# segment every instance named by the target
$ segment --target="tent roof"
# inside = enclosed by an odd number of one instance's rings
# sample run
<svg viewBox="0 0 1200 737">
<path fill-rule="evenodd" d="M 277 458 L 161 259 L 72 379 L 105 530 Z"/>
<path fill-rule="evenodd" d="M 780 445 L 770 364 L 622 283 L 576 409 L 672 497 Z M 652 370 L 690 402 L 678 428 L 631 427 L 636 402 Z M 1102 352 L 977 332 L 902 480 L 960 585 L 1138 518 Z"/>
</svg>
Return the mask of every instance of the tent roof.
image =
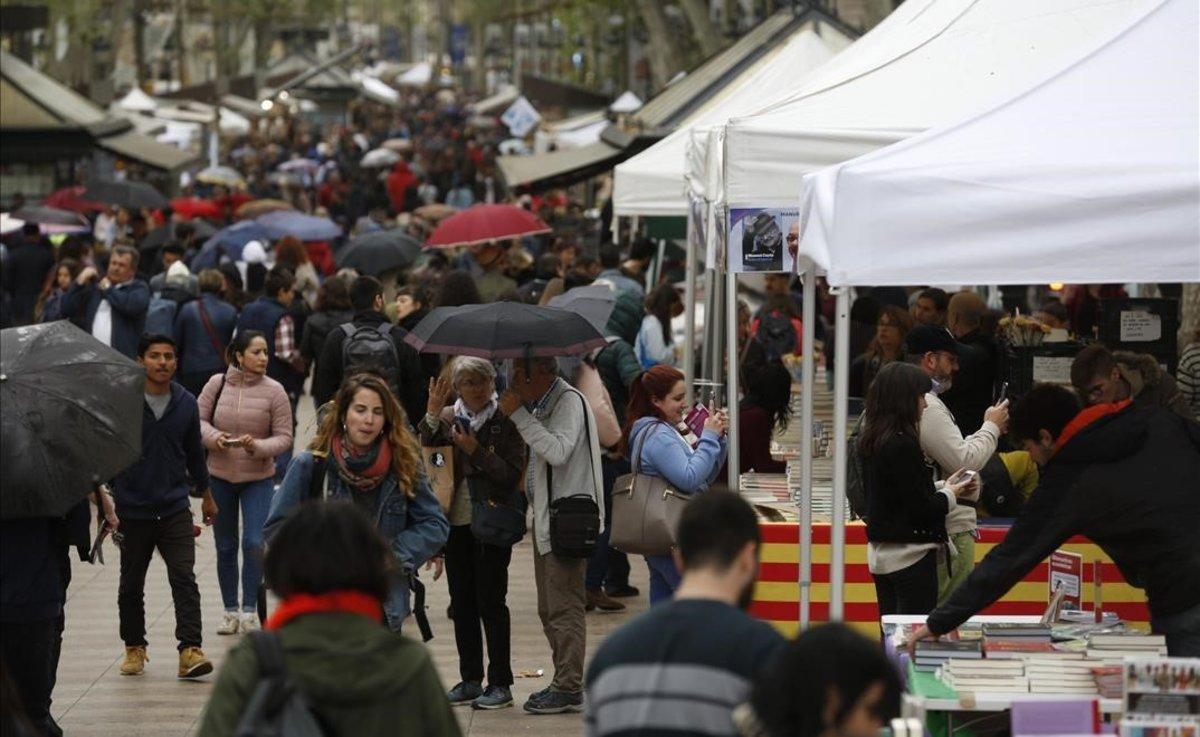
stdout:
<svg viewBox="0 0 1200 737">
<path fill-rule="evenodd" d="M 421 62 L 414 65 L 406 71 L 399 75 L 396 80 L 397 84 L 404 86 L 423 86 L 429 84 L 432 78 L 433 72 L 432 66 L 427 62 Z"/>
<path fill-rule="evenodd" d="M 0 75 L 12 85 L 13 90 L 47 111 L 62 124 L 82 126 L 103 122 L 107 116 L 99 106 L 51 77 L 35 69 L 16 56 L 5 52 L 0 52 Z"/>
<path fill-rule="evenodd" d="M 614 161 L 623 154 L 621 150 L 600 141 L 586 146 L 527 156 L 501 156 L 496 159 L 501 176 L 509 189 L 516 190 L 554 186 L 562 186 L 589 178 L 611 167 Z"/>
<path fill-rule="evenodd" d="M 154 110 L 159 105 L 156 101 L 139 87 L 133 86 L 128 93 L 113 103 L 113 106 L 123 110 L 134 112 L 149 112 Z"/>
<path fill-rule="evenodd" d="M 195 155 L 174 146 L 168 145 L 142 135 L 133 130 L 128 131 L 99 139 L 97 143 L 100 147 L 126 158 L 138 161 L 158 169 L 169 171 L 184 167 L 197 159 Z"/>
<path fill-rule="evenodd" d="M 805 223 L 801 251 L 827 270 L 830 284 L 1021 283 L 1053 281 L 1079 283 L 1200 281 L 1200 61 L 1195 48 L 1200 16 L 1196 0 L 1168 0 L 1060 72 L 984 112 L 805 178 Z"/>
<path fill-rule="evenodd" d="M 616 167 L 613 198 L 615 215 L 666 216 L 684 216 L 687 211 L 685 175 L 685 146 L 694 128 L 723 124 L 731 117 L 759 110 L 774 99 L 782 99 L 804 79 L 807 73 L 818 67 L 852 42 L 836 28 L 814 21 L 805 23 L 788 38 L 744 70 L 717 95 L 684 119 L 673 133 L 641 153 Z"/>
<path fill-rule="evenodd" d="M 503 85 L 497 92 L 468 106 L 471 112 L 478 115 L 501 111 L 513 103 L 520 94 L 518 88 L 512 85 Z"/>
<path fill-rule="evenodd" d="M 730 121 L 725 134 L 725 197 L 729 206 L 795 205 L 804 173 L 846 160 L 955 119 L 1024 88 L 1122 26 L 1151 0 L 908 0 L 844 54 L 809 78 L 795 96 L 763 113 Z"/>
<path fill-rule="evenodd" d="M 631 113 L 636 111 L 642 107 L 644 103 L 639 97 L 630 90 L 626 90 L 607 108 L 614 113 Z"/>
</svg>

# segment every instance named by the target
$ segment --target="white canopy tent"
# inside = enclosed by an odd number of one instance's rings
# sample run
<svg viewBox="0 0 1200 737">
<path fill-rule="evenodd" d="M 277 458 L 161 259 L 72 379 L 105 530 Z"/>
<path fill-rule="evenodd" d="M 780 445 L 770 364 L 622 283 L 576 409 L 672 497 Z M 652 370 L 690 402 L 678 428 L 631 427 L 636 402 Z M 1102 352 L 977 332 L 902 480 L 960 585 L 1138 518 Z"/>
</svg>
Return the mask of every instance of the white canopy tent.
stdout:
<svg viewBox="0 0 1200 737">
<path fill-rule="evenodd" d="M 725 200 L 729 207 L 794 206 L 803 174 L 847 160 L 956 119 L 1029 86 L 1120 27 L 1149 5 L 1149 0 L 927 0 L 923 3 L 906 2 L 855 46 L 853 50 L 806 80 L 799 94 L 763 113 L 730 121 L 725 132 Z"/>
<path fill-rule="evenodd" d="M 420 87 L 427 86 L 431 82 L 433 74 L 432 66 L 427 62 L 419 62 L 401 74 L 396 79 L 397 85 L 412 87 Z"/>
<path fill-rule="evenodd" d="M 635 112 L 643 106 L 643 101 L 635 94 L 631 90 L 626 90 L 609 106 L 608 110 L 615 114 L 627 114 Z"/>
<path fill-rule="evenodd" d="M 1167 0 L 1146 17 L 1064 71 L 974 117 L 805 177 L 801 251 L 827 272 L 832 285 L 880 284 L 1073 282 L 1078 283 L 1200 281 L 1200 59 L 1196 52 L 1198 5 L 1194 0 Z"/>
<path fill-rule="evenodd" d="M 151 112 L 158 107 L 158 102 L 139 87 L 135 85 L 128 93 L 112 104 L 113 107 L 123 111 L 134 112 Z"/>
</svg>

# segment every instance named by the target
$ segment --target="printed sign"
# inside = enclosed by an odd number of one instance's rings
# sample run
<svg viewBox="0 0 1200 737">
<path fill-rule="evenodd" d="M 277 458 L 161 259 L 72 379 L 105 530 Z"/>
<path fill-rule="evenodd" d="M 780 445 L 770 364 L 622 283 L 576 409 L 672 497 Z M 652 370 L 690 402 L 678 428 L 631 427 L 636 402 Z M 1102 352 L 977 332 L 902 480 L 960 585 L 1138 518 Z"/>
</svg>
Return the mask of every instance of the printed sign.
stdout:
<svg viewBox="0 0 1200 737">
<path fill-rule="evenodd" d="M 730 210 L 728 247 L 729 259 L 728 268 L 736 272 L 794 273 L 795 269 L 795 259 L 799 236 L 799 215 L 797 209 L 740 208 Z"/>
<path fill-rule="evenodd" d="M 532 105 L 524 96 L 520 96 L 501 116 L 501 121 L 507 126 L 514 137 L 521 138 L 528 134 L 541 120 L 540 115 Z"/>
<path fill-rule="evenodd" d="M 1070 370 L 1073 360 L 1069 357 L 1033 356 L 1032 361 L 1033 382 L 1038 383 L 1050 383 L 1070 385 Z"/>
<path fill-rule="evenodd" d="M 1119 341 L 1124 342 L 1150 342 L 1159 340 L 1162 336 L 1162 323 L 1160 315 L 1139 311 L 1120 311 Z"/>
<path fill-rule="evenodd" d="M 1083 562 L 1081 554 L 1058 550 L 1051 554 L 1049 561 L 1049 588 L 1048 597 L 1053 598 L 1055 591 L 1061 587 L 1064 593 L 1062 600 L 1062 608 L 1067 609 L 1079 610 L 1083 607 L 1081 598 Z"/>
</svg>

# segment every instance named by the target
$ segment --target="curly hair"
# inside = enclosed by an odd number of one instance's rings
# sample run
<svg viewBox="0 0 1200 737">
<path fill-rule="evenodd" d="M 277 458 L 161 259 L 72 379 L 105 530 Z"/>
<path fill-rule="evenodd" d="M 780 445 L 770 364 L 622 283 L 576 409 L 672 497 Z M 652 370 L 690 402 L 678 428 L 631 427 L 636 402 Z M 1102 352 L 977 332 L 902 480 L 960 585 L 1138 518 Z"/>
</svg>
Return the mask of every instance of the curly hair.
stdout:
<svg viewBox="0 0 1200 737">
<path fill-rule="evenodd" d="M 310 446 L 309 450 L 329 452 L 333 438 L 343 427 L 348 409 L 359 390 L 366 389 L 374 392 L 380 397 L 384 411 L 385 423 L 381 434 L 391 444 L 392 456 L 392 470 L 398 485 L 410 499 L 415 498 L 417 481 L 424 473 L 417 439 L 409 428 L 405 412 L 383 379 L 372 373 L 357 373 L 346 378 L 336 395 L 333 406 L 325 415 Z"/>
</svg>

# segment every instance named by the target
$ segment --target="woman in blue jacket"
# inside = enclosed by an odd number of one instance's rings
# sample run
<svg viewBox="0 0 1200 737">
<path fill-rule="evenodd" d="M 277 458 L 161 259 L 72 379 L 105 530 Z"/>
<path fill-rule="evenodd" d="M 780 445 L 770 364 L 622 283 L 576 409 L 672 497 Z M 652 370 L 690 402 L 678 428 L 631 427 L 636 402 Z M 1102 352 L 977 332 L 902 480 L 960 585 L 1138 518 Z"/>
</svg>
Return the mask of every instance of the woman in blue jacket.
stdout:
<svg viewBox="0 0 1200 737">
<path fill-rule="evenodd" d="M 386 383 L 375 374 L 361 373 L 347 378 L 335 397 L 335 407 L 327 413 L 311 446 L 293 460 L 273 499 L 265 527 L 267 540 L 292 511 L 310 499 L 349 499 L 368 516 L 383 535 L 395 559 L 391 592 L 384 606 L 388 627 L 397 632 L 410 611 L 408 583 L 414 571 L 445 546 L 450 527 L 424 473 L 419 447 L 402 410 Z"/>
<path fill-rule="evenodd" d="M 197 398 L 212 375 L 225 373 L 225 350 L 232 338 L 238 315 L 237 309 L 220 298 L 226 282 L 220 272 L 214 269 L 205 269 L 199 273 L 198 282 L 201 297 L 181 305 L 175 318 L 173 332 L 180 351 L 178 381 Z"/>
<path fill-rule="evenodd" d="M 644 372 L 633 384 L 624 436 L 632 465 L 639 473 L 663 478 L 677 491 L 684 494 L 693 494 L 707 491 L 725 462 L 728 448 L 725 434 L 728 422 L 725 410 L 710 413 L 695 449 L 687 437 L 693 438 L 684 422 L 686 388 L 683 373 L 671 366 L 657 365 Z M 652 605 L 671 598 L 682 577 L 670 555 L 646 555 L 650 576 L 650 601 Z"/>
</svg>

